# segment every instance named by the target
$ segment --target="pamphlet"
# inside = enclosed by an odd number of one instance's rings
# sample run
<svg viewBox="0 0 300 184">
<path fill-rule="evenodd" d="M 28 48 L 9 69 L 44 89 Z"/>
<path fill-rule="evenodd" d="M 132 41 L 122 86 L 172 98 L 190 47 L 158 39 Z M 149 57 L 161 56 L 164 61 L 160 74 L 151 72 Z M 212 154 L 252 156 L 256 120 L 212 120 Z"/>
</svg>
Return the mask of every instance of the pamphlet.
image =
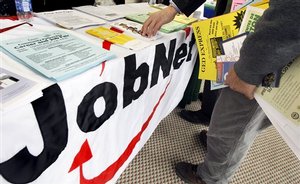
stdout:
<svg viewBox="0 0 300 184">
<path fill-rule="evenodd" d="M 221 44 L 223 52 L 227 57 L 234 57 L 233 61 L 238 61 L 240 54 L 240 50 L 244 41 L 246 38 L 248 34 L 248 32 L 246 32 L 238 35 L 227 40 L 222 42 Z M 279 86 L 280 78 L 282 69 L 277 70 L 279 71 L 275 71 L 268 74 L 263 78 L 262 82 L 262 86 L 277 87 Z M 218 58 L 217 60 L 217 65 L 218 65 Z M 220 67 L 220 66 L 216 66 L 218 67 L 216 68 Z M 219 72 L 218 75 L 219 77 Z"/>
<path fill-rule="evenodd" d="M 151 41 L 156 40 L 162 37 L 163 35 L 160 33 L 158 31 L 156 35 L 149 38 L 141 35 L 141 32 L 142 24 L 135 22 L 124 19 L 123 19 L 111 23 L 110 25 L 115 28 L 122 31 L 126 34 L 130 36 L 134 37 L 141 40 L 147 41 Z"/>
<path fill-rule="evenodd" d="M 216 82 L 219 83 L 224 83 L 228 74 L 229 70 L 233 67 L 234 63 L 238 60 L 238 56 L 232 56 L 230 57 L 226 55 L 219 55 L 221 56 L 217 56 L 217 60 L 216 64 L 217 68 L 217 78 Z"/>
<path fill-rule="evenodd" d="M 272 106 L 286 117 L 291 122 L 300 127 L 300 56 L 291 63 L 284 67 L 280 81 L 280 86 L 277 88 L 269 87 L 265 87 L 261 86 L 256 90 L 256 94 L 260 96 L 267 102 L 272 105 Z"/>
<path fill-rule="evenodd" d="M 35 15 L 64 28 L 69 29 L 76 29 L 88 26 L 105 24 L 107 22 L 106 21 L 84 13 L 74 10 L 58 10 L 54 11 L 50 11 L 46 12 L 35 13 Z"/>
<path fill-rule="evenodd" d="M 299 142 L 300 136 L 300 106 L 299 108 L 300 100 L 300 57 L 299 57 L 282 69 L 283 73 L 281 79 L 281 84 L 279 88 L 265 87 L 260 86 L 255 93 L 255 98 L 274 126 L 288 145 L 293 151 L 300 160 L 300 146 Z"/>
<path fill-rule="evenodd" d="M 231 56 L 238 57 L 234 59 L 236 62 L 239 58 L 240 54 L 240 50 L 244 41 L 246 38 L 248 34 L 249 33 L 243 33 L 228 39 L 224 41 L 221 41 L 221 48 L 224 54 L 225 55 L 229 57 L 233 57 Z"/>
<path fill-rule="evenodd" d="M 264 11 L 265 10 L 257 7 L 249 6 L 247 6 L 246 9 L 246 11 L 242 22 L 241 25 L 239 32 L 241 35 L 241 33 L 250 32 L 254 32 L 255 26 L 255 25 L 257 21 L 262 15 Z"/>
<path fill-rule="evenodd" d="M 196 22 L 192 24 L 193 29 L 196 39 L 197 47 L 199 51 L 200 65 L 199 72 L 199 76 L 198 74 L 199 79 L 211 80 L 215 81 L 217 75 L 216 60 L 218 55 L 223 55 L 222 47 L 221 46 L 221 42 L 226 40 L 237 35 L 239 30 L 239 26 L 242 20 L 244 12 L 245 12 L 245 8 L 237 11 L 226 14 L 212 18 Z"/>
<path fill-rule="evenodd" d="M 238 61 L 239 56 L 235 55 L 219 55 L 221 56 L 217 56 L 216 64 L 217 72 L 216 80 L 215 81 L 211 80 L 211 83 L 210 90 L 214 90 L 224 88 L 229 86 L 224 84 L 224 83 L 228 74 L 229 70 L 233 67 L 236 61 Z"/>
<path fill-rule="evenodd" d="M 188 25 L 174 21 L 170 21 L 172 22 L 163 25 L 160 30 L 161 32 L 168 33 L 174 32 L 185 28 Z M 128 15 L 124 18 L 143 24 L 148 18 L 150 16 L 147 14 L 130 14 L 132 15 Z"/>
<path fill-rule="evenodd" d="M 146 42 L 141 40 L 135 39 L 135 38 L 125 34 L 117 32 L 106 27 L 101 26 L 99 27 L 98 27 L 86 30 L 87 33 L 89 34 L 97 37 L 115 44 L 120 46 L 134 50 L 139 50 L 144 48 L 150 46 L 150 42 Z"/>
<path fill-rule="evenodd" d="M 97 6 L 87 5 L 85 6 L 73 7 L 74 10 L 77 10 L 88 14 L 105 20 L 110 21 L 116 20 L 124 17 L 123 15 L 119 14 L 118 13 L 111 10 L 112 9 L 106 6 Z"/>
<path fill-rule="evenodd" d="M 20 62 L 33 69 L 45 76 L 56 81 L 60 81 L 78 74 L 87 70 L 97 65 L 106 60 L 108 60 L 114 57 L 113 53 L 102 48 L 92 43 L 82 39 L 68 32 L 58 30 L 56 31 L 52 31 L 17 39 L 6 40 L 1 43 L 1 47 L 8 53 L 19 59 Z"/>
<path fill-rule="evenodd" d="M 261 107 L 265 113 L 276 129 L 282 137 L 283 139 L 291 149 L 298 158 L 300 161 L 300 146 L 299 142 L 300 138 L 300 126 L 295 124 L 292 122 L 285 116 L 277 110 L 260 96 L 255 93 L 255 98 L 258 103 Z"/>
</svg>

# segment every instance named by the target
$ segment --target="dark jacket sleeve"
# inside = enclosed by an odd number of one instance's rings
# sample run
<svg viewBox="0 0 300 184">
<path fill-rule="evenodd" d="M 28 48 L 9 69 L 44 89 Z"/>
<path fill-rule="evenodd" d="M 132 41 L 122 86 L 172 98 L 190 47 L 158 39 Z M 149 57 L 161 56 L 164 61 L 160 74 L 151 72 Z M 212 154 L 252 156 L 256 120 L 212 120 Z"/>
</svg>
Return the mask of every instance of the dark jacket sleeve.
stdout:
<svg viewBox="0 0 300 184">
<path fill-rule="evenodd" d="M 173 0 L 173 1 L 180 10 L 183 13 L 187 16 L 191 15 L 193 12 L 205 2 L 205 0 Z"/>
<path fill-rule="evenodd" d="M 269 8 L 264 13 L 257 23 L 255 29 L 254 33 L 252 33 L 246 38 L 240 51 L 240 59 L 234 66 L 235 71 L 241 80 L 251 84 L 259 85 L 266 74 L 277 71 L 284 66 L 300 55 L 300 0 L 270 0 Z"/>
</svg>

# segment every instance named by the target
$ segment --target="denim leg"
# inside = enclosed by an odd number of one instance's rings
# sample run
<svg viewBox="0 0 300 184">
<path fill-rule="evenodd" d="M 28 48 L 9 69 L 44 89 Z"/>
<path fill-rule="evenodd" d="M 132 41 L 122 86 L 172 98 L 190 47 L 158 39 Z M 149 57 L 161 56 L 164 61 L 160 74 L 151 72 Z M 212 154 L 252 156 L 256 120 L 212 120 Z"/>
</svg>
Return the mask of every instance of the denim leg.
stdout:
<svg viewBox="0 0 300 184">
<path fill-rule="evenodd" d="M 252 144 L 257 134 L 263 129 L 270 125 L 270 122 L 258 104 L 255 100 L 249 100 L 242 95 L 228 88 L 222 90 L 213 112 L 207 135 L 207 154 L 203 163 L 198 166 L 198 170 L 197 172 L 207 184 L 223 184 L 228 183 L 239 166 L 240 166 L 241 162 Z"/>
</svg>

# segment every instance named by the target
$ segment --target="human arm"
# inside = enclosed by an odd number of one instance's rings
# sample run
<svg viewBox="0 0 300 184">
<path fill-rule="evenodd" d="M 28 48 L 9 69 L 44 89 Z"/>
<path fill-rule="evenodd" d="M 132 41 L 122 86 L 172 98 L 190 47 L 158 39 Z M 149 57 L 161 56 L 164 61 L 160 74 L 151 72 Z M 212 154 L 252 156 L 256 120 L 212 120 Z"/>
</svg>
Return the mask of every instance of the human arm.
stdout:
<svg viewBox="0 0 300 184">
<path fill-rule="evenodd" d="M 149 16 L 149 17 L 144 23 L 141 30 L 142 31 L 142 35 L 145 36 L 151 37 L 155 35 L 156 35 L 157 31 L 161 28 L 161 26 L 172 21 L 177 13 L 176 9 L 172 6 L 171 5 L 166 8 L 160 11 L 154 13 Z"/>
<path fill-rule="evenodd" d="M 270 0 L 270 6 L 256 24 L 255 32 L 249 35 L 244 42 L 240 52 L 240 59 L 234 66 L 233 71 L 230 71 L 225 82 L 232 89 L 243 94 L 249 98 L 253 98 L 254 93 L 256 86 L 260 84 L 264 76 L 281 68 L 300 55 L 300 21 L 299 23 L 300 15 L 299 13 L 300 9 L 300 2 L 296 0 Z"/>
<path fill-rule="evenodd" d="M 203 0 L 172 0 L 174 1 L 170 1 L 170 5 L 166 8 L 158 12 L 151 14 L 147 20 L 145 21 L 141 30 L 143 36 L 147 36 L 149 37 L 154 36 L 161 27 L 163 25 L 172 21 L 178 12 L 179 11 L 184 14 L 188 16 L 192 13 L 201 5 L 206 1 Z"/>
</svg>

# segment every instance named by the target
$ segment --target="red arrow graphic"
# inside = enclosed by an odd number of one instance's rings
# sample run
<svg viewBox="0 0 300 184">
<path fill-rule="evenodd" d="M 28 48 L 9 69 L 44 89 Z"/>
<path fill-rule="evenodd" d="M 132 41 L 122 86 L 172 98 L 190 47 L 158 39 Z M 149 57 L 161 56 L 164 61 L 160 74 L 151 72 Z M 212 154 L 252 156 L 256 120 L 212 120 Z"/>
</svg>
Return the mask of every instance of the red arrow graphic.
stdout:
<svg viewBox="0 0 300 184">
<path fill-rule="evenodd" d="M 70 172 L 74 170 L 76 168 L 82 165 L 86 162 L 91 159 L 93 155 L 92 154 L 88 141 L 86 140 L 82 145 L 79 152 L 77 154 L 74 159 L 71 167 L 69 171 Z"/>
<path fill-rule="evenodd" d="M 164 91 L 161 95 L 158 101 L 155 105 L 151 113 L 147 119 L 144 123 L 141 129 L 137 135 L 133 138 L 125 150 L 118 159 L 105 170 L 100 174 L 92 179 L 86 179 L 83 174 L 83 172 L 82 165 L 90 159 L 92 158 L 92 154 L 88 143 L 87 140 L 82 145 L 80 150 L 75 157 L 69 172 L 73 171 L 75 168 L 79 167 L 80 169 L 80 184 L 103 184 L 112 179 L 113 177 L 119 169 L 129 157 L 131 154 L 136 145 L 140 140 L 141 136 L 148 126 L 157 108 L 165 94 L 166 91 L 170 83 L 170 80 L 164 90 Z"/>
</svg>

